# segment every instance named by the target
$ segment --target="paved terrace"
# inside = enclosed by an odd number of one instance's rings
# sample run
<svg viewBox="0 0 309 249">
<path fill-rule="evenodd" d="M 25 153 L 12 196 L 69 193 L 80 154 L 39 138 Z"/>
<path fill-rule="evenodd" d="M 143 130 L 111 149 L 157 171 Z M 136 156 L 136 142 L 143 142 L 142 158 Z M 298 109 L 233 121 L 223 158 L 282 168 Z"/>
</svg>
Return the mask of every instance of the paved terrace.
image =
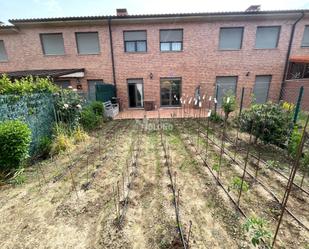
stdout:
<svg viewBox="0 0 309 249">
<path fill-rule="evenodd" d="M 128 109 L 121 112 L 113 119 L 143 119 L 146 114 L 146 117 L 151 119 L 158 118 L 160 114 L 161 119 L 162 118 L 180 118 L 187 117 L 185 118 L 203 117 L 207 117 L 208 111 L 208 109 L 203 108 L 199 109 L 187 108 L 161 108 L 156 110 L 150 111 L 146 111 L 143 109 Z"/>
</svg>

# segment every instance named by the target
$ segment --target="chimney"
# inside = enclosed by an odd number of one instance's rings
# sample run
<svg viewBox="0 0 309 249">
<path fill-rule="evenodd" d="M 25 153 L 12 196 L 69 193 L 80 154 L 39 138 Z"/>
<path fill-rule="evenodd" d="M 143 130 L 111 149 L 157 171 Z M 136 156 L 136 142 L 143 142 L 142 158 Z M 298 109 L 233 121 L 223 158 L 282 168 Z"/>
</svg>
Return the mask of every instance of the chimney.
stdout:
<svg viewBox="0 0 309 249">
<path fill-rule="evenodd" d="M 116 9 L 117 15 L 118 16 L 127 16 L 128 14 L 127 9 L 125 8 L 119 8 L 121 9 Z"/>
<path fill-rule="evenodd" d="M 260 11 L 261 5 L 253 5 L 249 6 L 245 11 L 248 12 L 255 12 Z"/>
</svg>

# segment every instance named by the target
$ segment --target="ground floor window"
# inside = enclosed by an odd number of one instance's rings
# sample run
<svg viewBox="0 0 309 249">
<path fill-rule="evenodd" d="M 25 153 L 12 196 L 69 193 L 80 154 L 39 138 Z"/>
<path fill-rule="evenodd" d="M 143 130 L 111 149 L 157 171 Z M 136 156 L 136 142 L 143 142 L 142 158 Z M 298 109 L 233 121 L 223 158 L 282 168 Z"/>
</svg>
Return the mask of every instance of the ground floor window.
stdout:
<svg viewBox="0 0 309 249">
<path fill-rule="evenodd" d="M 160 83 L 161 104 L 161 106 L 178 106 L 180 105 L 181 85 L 181 78 L 161 78 Z"/>
<path fill-rule="evenodd" d="M 60 80 L 58 81 L 54 81 L 54 85 L 55 84 L 61 88 L 66 89 L 70 87 L 68 86 L 72 86 L 71 85 L 69 80 Z"/>
<path fill-rule="evenodd" d="M 236 96 L 236 90 L 237 80 L 237 76 L 219 76 L 217 77 L 216 78 L 216 90 L 217 106 L 220 107 L 221 107 L 223 98 L 226 94 L 232 94 Z"/>
<path fill-rule="evenodd" d="M 132 108 L 141 108 L 144 106 L 143 87 L 143 79 L 129 79 L 127 80 L 128 86 L 128 91 L 129 107 Z"/>
<path fill-rule="evenodd" d="M 287 76 L 287 80 L 294 79 L 298 79 L 309 78 L 309 64 L 305 63 L 300 63 L 290 62 L 288 71 Z"/>
<path fill-rule="evenodd" d="M 256 76 L 256 78 L 254 87 L 253 91 L 255 104 L 256 103 L 261 104 L 266 102 L 268 98 L 268 96 L 269 88 L 272 76 L 270 75 L 258 75 L 260 76 Z"/>
<path fill-rule="evenodd" d="M 91 101 L 95 101 L 96 99 L 96 85 L 99 84 L 103 84 L 103 80 L 90 80 L 86 81 L 88 82 L 88 99 Z"/>
</svg>

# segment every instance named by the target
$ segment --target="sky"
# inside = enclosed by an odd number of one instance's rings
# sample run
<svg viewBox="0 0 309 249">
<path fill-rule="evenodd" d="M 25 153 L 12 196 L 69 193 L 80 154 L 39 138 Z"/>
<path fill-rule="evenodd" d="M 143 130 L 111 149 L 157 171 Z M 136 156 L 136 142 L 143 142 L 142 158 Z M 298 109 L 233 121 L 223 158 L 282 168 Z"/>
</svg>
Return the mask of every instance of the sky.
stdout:
<svg viewBox="0 0 309 249">
<path fill-rule="evenodd" d="M 178 13 L 223 11 L 243 11 L 251 5 L 260 4 L 262 10 L 296 9 L 309 9 L 309 0 L 0 0 L 0 21 L 7 23 L 7 19 L 30 18 L 55 17 L 76 16 L 110 15 L 114 15 L 116 11 L 116 8 L 127 8 L 129 14 Z"/>
</svg>

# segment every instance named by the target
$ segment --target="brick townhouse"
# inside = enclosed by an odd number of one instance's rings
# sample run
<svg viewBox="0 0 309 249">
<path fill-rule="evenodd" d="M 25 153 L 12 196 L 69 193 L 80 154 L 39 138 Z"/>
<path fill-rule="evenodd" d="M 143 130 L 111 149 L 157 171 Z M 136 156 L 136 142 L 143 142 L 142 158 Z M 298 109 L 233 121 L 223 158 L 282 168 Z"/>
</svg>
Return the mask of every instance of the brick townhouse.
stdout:
<svg viewBox="0 0 309 249">
<path fill-rule="evenodd" d="M 12 79 L 28 75 L 51 76 L 55 82 L 63 87 L 71 86 L 89 94 L 89 98 L 94 98 L 95 84 L 108 83 L 115 84 L 122 108 L 143 108 L 145 101 L 153 101 L 156 107 L 180 106 L 180 96 L 193 96 L 199 87 L 201 94 L 214 95 L 217 88 L 219 99 L 227 91 L 233 91 L 239 98 L 242 87 L 254 94 L 257 102 L 261 103 L 269 100 L 276 101 L 283 99 L 295 102 L 300 86 L 305 86 L 303 107 L 309 109 L 309 10 L 260 11 L 256 5 L 242 12 L 143 15 L 128 15 L 126 9 L 118 9 L 116 16 L 97 16 L 9 20 L 11 24 L 0 26 L 0 72 L 6 72 Z M 248 93 L 244 102 L 250 101 Z"/>
</svg>

